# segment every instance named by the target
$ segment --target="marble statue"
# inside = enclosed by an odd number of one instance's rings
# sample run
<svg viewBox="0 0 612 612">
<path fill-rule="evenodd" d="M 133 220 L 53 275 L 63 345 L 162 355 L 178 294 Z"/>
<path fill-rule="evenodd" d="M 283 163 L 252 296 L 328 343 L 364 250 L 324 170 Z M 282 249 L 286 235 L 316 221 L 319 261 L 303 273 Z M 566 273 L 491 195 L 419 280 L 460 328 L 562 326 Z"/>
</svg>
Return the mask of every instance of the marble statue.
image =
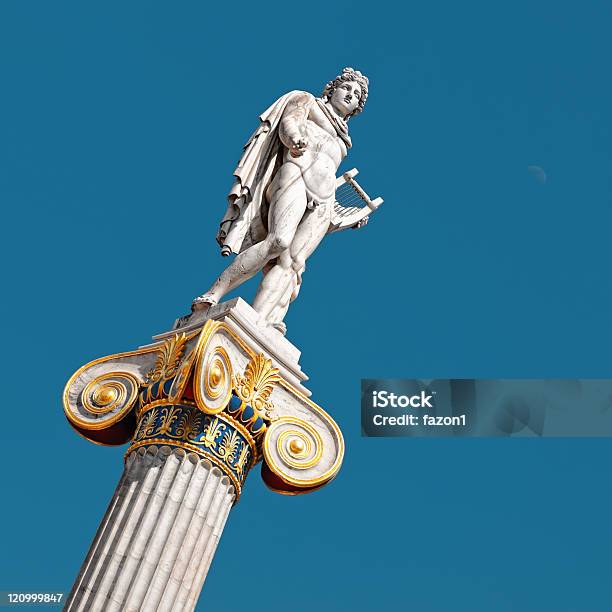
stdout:
<svg viewBox="0 0 612 612">
<path fill-rule="evenodd" d="M 352 145 L 348 130 L 348 120 L 362 111 L 368 96 L 368 78 L 352 68 L 345 68 L 341 74 L 327 84 L 320 99 L 305 91 L 292 91 L 281 97 L 260 116 L 261 123 L 244 148 L 244 152 L 234 173 L 235 180 L 228 196 L 228 207 L 217 236 L 222 255 L 238 254 L 216 280 L 208 291 L 193 301 L 192 311 L 207 310 L 225 295 L 261 270 L 264 276 L 252 305 L 262 320 L 285 334 L 286 329 L 283 319 L 291 302 L 297 297 L 308 257 L 312 254 L 326 233 L 349 227 L 358 228 L 368 223 L 368 214 L 382 202 L 381 197 L 372 201 L 354 180 L 356 169 L 336 179 L 336 171 Z M 358 197 L 351 199 L 367 206 L 343 206 L 336 201 L 336 188 L 347 183 Z"/>
</svg>

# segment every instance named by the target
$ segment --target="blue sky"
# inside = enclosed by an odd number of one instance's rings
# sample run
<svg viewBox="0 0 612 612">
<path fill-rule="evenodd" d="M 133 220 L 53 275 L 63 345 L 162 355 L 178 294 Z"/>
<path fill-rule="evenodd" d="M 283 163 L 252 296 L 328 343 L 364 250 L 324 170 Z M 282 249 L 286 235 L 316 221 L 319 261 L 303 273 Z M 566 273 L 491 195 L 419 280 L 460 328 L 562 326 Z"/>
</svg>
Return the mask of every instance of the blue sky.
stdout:
<svg viewBox="0 0 612 612">
<path fill-rule="evenodd" d="M 365 229 L 329 236 L 311 259 L 301 294 L 287 316 L 288 338 L 300 348 L 313 396 L 342 426 L 348 450 L 337 480 L 316 494 L 291 499 L 268 492 L 255 469 L 228 523 L 201 598 L 202 609 L 323 611 L 352 610 L 604 612 L 612 596 L 609 578 L 611 486 L 609 475 L 610 440 L 361 439 L 358 385 L 361 377 L 609 377 L 612 297 L 609 273 L 612 217 L 612 88 L 609 74 L 611 5 L 604 2 L 544 2 L 312 3 L 6 2 L 0 8 L 1 133 L 0 140 L 0 201 L 3 205 L 4 317 L 3 371 L 9 376 L 5 416 L 0 590 L 36 589 L 68 592 L 119 477 L 124 449 L 92 446 L 72 432 L 63 418 L 60 393 L 71 372 L 90 359 L 135 347 L 169 326 L 222 268 L 214 238 L 235 164 L 260 114 L 279 95 L 294 88 L 317 92 L 347 64 L 370 76 L 370 95 L 364 113 L 349 123 L 354 146 L 342 169 L 359 167 L 365 189 L 386 201 Z M 531 164 L 545 169 L 544 185 L 527 170 Z"/>
</svg>

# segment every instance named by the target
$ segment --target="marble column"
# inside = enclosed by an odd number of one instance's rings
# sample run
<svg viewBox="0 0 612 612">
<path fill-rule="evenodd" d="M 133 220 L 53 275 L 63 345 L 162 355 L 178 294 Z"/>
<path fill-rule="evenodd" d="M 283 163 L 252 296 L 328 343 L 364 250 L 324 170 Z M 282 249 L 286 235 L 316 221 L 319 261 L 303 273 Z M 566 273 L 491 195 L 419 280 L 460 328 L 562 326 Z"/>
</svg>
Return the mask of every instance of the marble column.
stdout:
<svg viewBox="0 0 612 612">
<path fill-rule="evenodd" d="M 338 474 L 345 449 L 341 432 L 331 417 L 311 400 L 303 383 L 307 378 L 298 364 L 299 351 L 277 331 L 260 322 L 252 308 L 239 299 L 213 307 L 209 312 L 179 319 L 172 330 L 156 336 L 152 344 L 95 360 L 79 368 L 67 382 L 63 398 L 65 413 L 71 426 L 83 437 L 102 445 L 128 445 L 124 471 L 64 608 L 77 612 L 102 611 L 185 612 L 194 610 L 231 507 L 237 502 L 250 469 L 262 461 L 262 479 L 271 490 L 293 496 L 318 489 Z"/>
<path fill-rule="evenodd" d="M 234 488 L 228 477 L 210 462 L 182 449 L 165 446 L 149 446 L 130 453 L 126 459 L 125 469 L 64 609 L 71 611 L 126 611 L 149 610 L 187 612 L 194 608 L 235 496 Z"/>
</svg>

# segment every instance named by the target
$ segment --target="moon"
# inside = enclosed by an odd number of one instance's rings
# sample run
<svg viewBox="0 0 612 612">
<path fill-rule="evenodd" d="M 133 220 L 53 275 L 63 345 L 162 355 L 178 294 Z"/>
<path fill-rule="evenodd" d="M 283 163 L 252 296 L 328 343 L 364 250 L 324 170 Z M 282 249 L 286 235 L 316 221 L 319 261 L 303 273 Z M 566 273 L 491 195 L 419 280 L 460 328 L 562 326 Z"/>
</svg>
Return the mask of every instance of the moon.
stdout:
<svg viewBox="0 0 612 612">
<path fill-rule="evenodd" d="M 541 184 L 545 184 L 547 181 L 547 176 L 543 168 L 539 166 L 535 165 L 529 165 L 527 168 L 528 172 Z"/>
</svg>

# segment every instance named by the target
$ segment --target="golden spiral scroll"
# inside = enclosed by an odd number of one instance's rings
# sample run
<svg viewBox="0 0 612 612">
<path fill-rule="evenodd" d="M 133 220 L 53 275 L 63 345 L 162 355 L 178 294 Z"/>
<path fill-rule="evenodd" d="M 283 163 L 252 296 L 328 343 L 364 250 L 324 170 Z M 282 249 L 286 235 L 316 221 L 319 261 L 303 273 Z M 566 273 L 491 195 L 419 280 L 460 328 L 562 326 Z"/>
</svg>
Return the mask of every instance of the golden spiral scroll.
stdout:
<svg viewBox="0 0 612 612">
<path fill-rule="evenodd" d="M 276 440 L 276 449 L 279 456 L 283 462 L 292 467 L 303 470 L 312 467 L 318 463 L 321 457 L 323 448 L 323 443 L 321 438 L 317 431 L 309 424 L 302 422 L 295 428 L 282 428 Z"/>
<path fill-rule="evenodd" d="M 331 457 L 324 458 L 324 441 L 319 431 L 311 424 L 294 416 L 286 416 L 280 418 L 272 423 L 267 430 L 263 444 L 263 453 L 267 467 L 285 483 L 295 487 L 312 489 L 321 485 L 333 478 L 339 469 L 339 461 L 330 461 Z M 335 451 L 332 458 L 336 459 Z"/>
<path fill-rule="evenodd" d="M 228 353 L 221 345 L 213 347 L 208 347 L 196 357 L 196 367 L 194 385 L 195 396 L 198 407 L 204 412 L 210 414 L 216 414 L 223 411 L 230 399 L 232 391 L 232 381 L 233 371 Z"/>
<path fill-rule="evenodd" d="M 67 415 L 71 422 L 79 427 L 90 430 L 106 429 L 126 416 L 135 404 L 139 387 L 139 382 L 134 375 L 127 372 L 108 372 L 94 378 L 84 386 L 77 403 L 78 411 L 74 410 L 67 411 Z"/>
<path fill-rule="evenodd" d="M 182 396 L 185 390 L 190 377 L 195 356 L 195 349 L 193 349 L 185 356 L 180 365 L 170 389 L 168 396 L 168 400 L 171 402 L 178 401 Z"/>
</svg>

